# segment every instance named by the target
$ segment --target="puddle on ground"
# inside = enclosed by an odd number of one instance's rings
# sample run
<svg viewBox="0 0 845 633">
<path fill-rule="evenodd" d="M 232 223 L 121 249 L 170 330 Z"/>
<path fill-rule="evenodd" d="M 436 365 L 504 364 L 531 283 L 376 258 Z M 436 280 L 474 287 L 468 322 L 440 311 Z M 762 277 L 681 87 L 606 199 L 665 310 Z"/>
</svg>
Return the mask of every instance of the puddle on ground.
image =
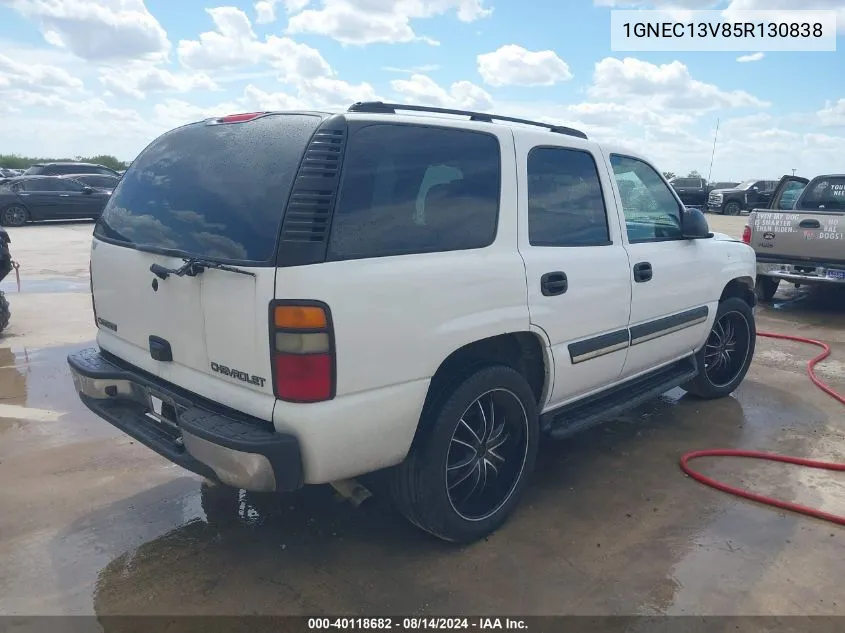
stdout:
<svg viewBox="0 0 845 633">
<path fill-rule="evenodd" d="M 105 437 L 116 435 L 117 431 L 91 414 L 82 403 L 75 392 L 66 359 L 68 354 L 91 345 L 87 343 L 82 345 L 64 346 L 40 349 L 31 349 L 20 347 L 0 347 L 0 436 L 2 444 L 0 454 L 9 455 L 26 449 L 27 440 L 37 440 L 40 447 L 52 446 L 91 437 Z"/>
<path fill-rule="evenodd" d="M 89 282 L 87 280 L 69 279 L 29 279 L 21 278 L 20 294 L 34 294 L 79 292 L 90 292 Z M 12 274 L 0 283 L 0 290 L 10 295 L 18 294 L 17 283 Z"/>
</svg>

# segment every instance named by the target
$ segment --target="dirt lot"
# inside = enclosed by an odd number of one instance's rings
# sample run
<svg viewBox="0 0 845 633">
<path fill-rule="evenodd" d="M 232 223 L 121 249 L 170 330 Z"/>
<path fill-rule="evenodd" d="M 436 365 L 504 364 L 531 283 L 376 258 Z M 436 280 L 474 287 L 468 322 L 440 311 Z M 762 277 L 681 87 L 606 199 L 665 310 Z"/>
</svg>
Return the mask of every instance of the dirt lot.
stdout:
<svg viewBox="0 0 845 633">
<path fill-rule="evenodd" d="M 487 540 L 461 549 L 441 543 L 410 527 L 378 496 L 357 509 L 323 486 L 287 496 L 233 495 L 177 468 L 90 415 L 75 396 L 64 360 L 67 353 L 90 344 L 94 334 L 87 278 L 90 223 L 13 228 L 13 253 L 22 264 L 22 292 L 16 294 L 13 276 L 2 284 L 13 307 L 12 323 L 0 346 L 0 614 L 242 614 L 609 614 L 845 614 L 845 533 L 841 528 L 741 501 L 697 484 L 681 475 L 676 460 L 686 450 L 722 447 L 752 448 L 845 461 L 845 417 L 840 406 L 812 386 L 802 372 L 814 350 L 761 338 L 753 367 L 735 397 L 709 404 L 686 398 L 680 390 L 570 441 L 546 444 L 525 501 L 506 526 Z M 832 343 L 835 357 L 818 372 L 834 386 L 845 390 L 845 298 L 842 294 L 803 292 L 782 291 L 772 305 L 758 309 L 759 329 L 802 334 Z M 752 462 L 715 460 L 703 465 L 708 472 L 758 490 L 845 514 L 843 476 Z M 708 217 L 714 230 L 740 235 L 744 218 Z"/>
</svg>

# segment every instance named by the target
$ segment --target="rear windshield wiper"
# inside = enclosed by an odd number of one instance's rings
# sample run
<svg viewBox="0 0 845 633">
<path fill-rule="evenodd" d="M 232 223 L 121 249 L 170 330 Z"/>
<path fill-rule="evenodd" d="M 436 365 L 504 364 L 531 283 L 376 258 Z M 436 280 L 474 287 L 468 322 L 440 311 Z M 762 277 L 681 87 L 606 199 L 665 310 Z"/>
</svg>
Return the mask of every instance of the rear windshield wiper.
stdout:
<svg viewBox="0 0 845 633">
<path fill-rule="evenodd" d="M 178 276 L 195 276 L 201 273 L 206 269 L 210 268 L 256 277 L 255 273 L 250 271 L 239 268 L 200 258 L 183 258 L 185 263 L 182 267 L 171 269 L 154 262 L 150 267 L 150 271 L 162 280 L 166 279 L 172 274 Z"/>
</svg>

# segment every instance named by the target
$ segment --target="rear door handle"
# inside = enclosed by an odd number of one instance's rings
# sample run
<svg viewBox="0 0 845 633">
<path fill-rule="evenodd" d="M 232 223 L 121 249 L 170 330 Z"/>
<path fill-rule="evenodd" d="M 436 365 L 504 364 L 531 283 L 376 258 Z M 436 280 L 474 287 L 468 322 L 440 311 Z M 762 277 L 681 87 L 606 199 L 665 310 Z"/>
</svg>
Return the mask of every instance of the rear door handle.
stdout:
<svg viewBox="0 0 845 633">
<path fill-rule="evenodd" d="M 648 262 L 641 262 L 634 265 L 633 270 L 634 278 L 635 282 L 639 283 L 646 282 L 652 279 L 652 275 L 653 273 L 651 264 Z"/>
<path fill-rule="evenodd" d="M 799 225 L 800 228 L 820 228 L 820 222 L 815 219 L 806 219 L 801 221 Z"/>
<path fill-rule="evenodd" d="M 561 271 L 554 271 L 543 275 L 540 281 L 541 287 L 541 291 L 544 296 L 554 296 L 564 294 L 568 289 L 568 280 L 566 274 Z"/>
</svg>

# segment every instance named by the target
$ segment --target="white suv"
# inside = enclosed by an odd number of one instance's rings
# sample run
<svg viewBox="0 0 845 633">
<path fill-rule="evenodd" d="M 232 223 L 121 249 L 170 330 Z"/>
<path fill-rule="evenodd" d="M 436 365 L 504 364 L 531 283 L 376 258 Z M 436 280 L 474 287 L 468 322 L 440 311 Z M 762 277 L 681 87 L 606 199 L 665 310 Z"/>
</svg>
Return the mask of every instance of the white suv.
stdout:
<svg viewBox="0 0 845 633">
<path fill-rule="evenodd" d="M 686 209 L 656 168 L 638 154 L 599 146 L 577 130 L 494 115 L 380 103 L 359 103 L 342 113 L 268 112 L 234 115 L 179 127 L 152 142 L 127 170 L 96 226 L 91 254 L 91 282 L 98 346 L 68 357 L 77 390 L 89 409 L 168 459 L 213 480 L 252 491 L 286 491 L 385 469 L 397 507 L 418 526 L 448 541 L 472 541 L 496 529 L 516 506 L 533 467 L 540 437 L 564 437 L 678 385 L 703 398 L 725 397 L 742 381 L 754 354 L 755 255 L 747 244 L 709 231 L 702 213 Z"/>
</svg>

